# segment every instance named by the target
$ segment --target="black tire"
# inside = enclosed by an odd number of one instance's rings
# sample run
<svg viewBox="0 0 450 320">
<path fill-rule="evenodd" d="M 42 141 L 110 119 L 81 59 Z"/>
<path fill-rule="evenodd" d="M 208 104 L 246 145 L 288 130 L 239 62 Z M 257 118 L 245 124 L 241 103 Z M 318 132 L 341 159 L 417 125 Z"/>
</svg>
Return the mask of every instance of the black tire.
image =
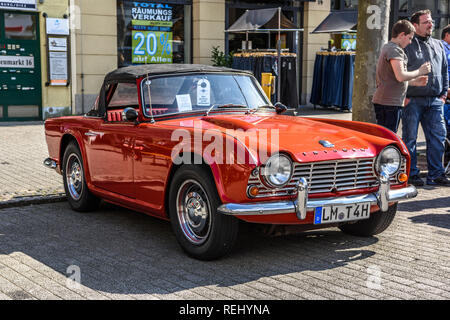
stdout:
<svg viewBox="0 0 450 320">
<path fill-rule="evenodd" d="M 81 212 L 88 212 L 97 209 L 100 201 L 100 199 L 93 195 L 89 190 L 86 183 L 84 168 L 81 153 L 77 144 L 73 142 L 69 143 L 64 152 L 62 166 L 62 174 L 66 196 L 70 206 L 73 210 Z"/>
<path fill-rule="evenodd" d="M 387 212 L 383 212 L 379 211 L 371 213 L 371 214 L 369 219 L 359 221 L 354 223 L 349 223 L 338 227 L 344 232 L 351 235 L 366 237 L 372 236 L 381 233 L 389 227 L 393 220 L 397 211 L 397 202 L 395 204 L 389 207 Z"/>
<path fill-rule="evenodd" d="M 219 258 L 229 253 L 232 249 L 238 236 L 239 222 L 236 218 L 218 213 L 217 209 L 221 204 L 214 181 L 208 169 L 202 166 L 190 165 L 184 165 L 177 170 L 171 182 L 168 207 L 172 228 L 178 242 L 184 251 L 191 257 L 201 260 L 211 260 Z"/>
</svg>

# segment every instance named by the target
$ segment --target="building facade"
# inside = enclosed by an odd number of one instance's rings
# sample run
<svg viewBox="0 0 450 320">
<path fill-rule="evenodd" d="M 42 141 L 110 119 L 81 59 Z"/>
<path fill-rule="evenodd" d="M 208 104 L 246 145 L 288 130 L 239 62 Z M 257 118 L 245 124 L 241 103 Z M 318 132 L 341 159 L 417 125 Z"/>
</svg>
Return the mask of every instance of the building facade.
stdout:
<svg viewBox="0 0 450 320">
<path fill-rule="evenodd" d="M 69 78 L 70 68 L 70 35 L 68 23 L 69 6 L 67 0 L 38 1 L 32 0 L 0 1 L 0 121 L 29 120 L 40 120 L 55 112 L 70 113 L 72 103 L 71 98 L 72 86 Z"/>
<path fill-rule="evenodd" d="M 357 0 L 276 1 L 236 0 L 69 0 L 1 0 L 0 8 L 0 121 L 29 120 L 39 120 L 54 116 L 88 112 L 96 98 L 105 74 L 119 67 L 143 63 L 189 63 L 212 64 L 211 56 L 213 46 L 226 53 L 239 51 L 247 40 L 253 48 L 275 49 L 278 34 L 235 34 L 224 32 L 247 10 L 280 7 L 284 16 L 304 32 L 281 34 L 282 48 L 297 54 L 299 104 L 308 104 L 312 85 L 316 53 L 328 45 L 328 41 L 336 35 L 328 33 L 311 33 L 332 12 L 357 11 Z M 449 1 L 435 0 L 420 1 L 412 0 L 391 0 L 391 23 L 405 17 L 419 9 L 428 8 L 432 10 L 436 23 L 435 37 L 440 37 L 440 30 L 449 23 Z"/>
</svg>

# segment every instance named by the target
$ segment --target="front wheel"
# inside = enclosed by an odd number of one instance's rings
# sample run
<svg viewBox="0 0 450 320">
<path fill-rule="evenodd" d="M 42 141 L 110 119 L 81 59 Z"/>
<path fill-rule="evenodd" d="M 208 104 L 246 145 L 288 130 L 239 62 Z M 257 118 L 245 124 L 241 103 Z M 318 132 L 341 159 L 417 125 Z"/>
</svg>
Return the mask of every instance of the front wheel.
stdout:
<svg viewBox="0 0 450 320">
<path fill-rule="evenodd" d="M 353 223 L 348 223 L 343 225 L 339 227 L 343 232 L 351 235 L 367 237 L 375 235 L 381 233 L 389 227 L 393 220 L 397 211 L 397 203 L 393 204 L 395 205 L 390 206 L 386 212 L 379 211 L 371 213 L 370 218 Z"/>
<path fill-rule="evenodd" d="M 221 203 L 213 180 L 210 173 L 205 167 L 190 165 L 186 165 L 177 170 L 171 183 L 169 197 L 169 212 L 172 228 L 179 243 L 183 250 L 191 257 L 202 260 L 212 260 L 228 254 L 234 246 L 237 238 L 239 221 L 236 218 L 219 214 L 217 210 Z"/>
</svg>

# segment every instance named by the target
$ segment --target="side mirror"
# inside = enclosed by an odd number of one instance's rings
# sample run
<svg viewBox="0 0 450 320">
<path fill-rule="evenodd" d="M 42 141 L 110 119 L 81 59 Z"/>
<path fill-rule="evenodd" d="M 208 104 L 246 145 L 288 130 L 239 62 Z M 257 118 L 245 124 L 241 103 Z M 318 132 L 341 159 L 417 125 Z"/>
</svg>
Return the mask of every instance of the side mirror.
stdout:
<svg viewBox="0 0 450 320">
<path fill-rule="evenodd" d="M 286 106 L 280 102 L 277 102 L 275 105 L 275 109 L 277 114 L 281 114 L 287 111 L 287 106 Z"/>
<path fill-rule="evenodd" d="M 122 118 L 127 120 L 128 121 L 132 122 L 136 121 L 138 117 L 138 113 L 134 108 L 128 107 L 129 108 L 125 108 L 122 113 Z"/>
</svg>

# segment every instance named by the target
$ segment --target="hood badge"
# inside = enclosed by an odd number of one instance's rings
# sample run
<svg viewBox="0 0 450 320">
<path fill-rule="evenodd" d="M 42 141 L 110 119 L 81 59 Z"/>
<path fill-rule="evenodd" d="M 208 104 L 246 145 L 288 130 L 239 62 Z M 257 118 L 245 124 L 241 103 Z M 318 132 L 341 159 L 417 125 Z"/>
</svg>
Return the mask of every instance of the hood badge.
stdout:
<svg viewBox="0 0 450 320">
<path fill-rule="evenodd" d="M 324 147 L 329 148 L 333 148 L 335 145 L 328 141 L 324 140 L 320 140 L 319 143 Z"/>
</svg>

